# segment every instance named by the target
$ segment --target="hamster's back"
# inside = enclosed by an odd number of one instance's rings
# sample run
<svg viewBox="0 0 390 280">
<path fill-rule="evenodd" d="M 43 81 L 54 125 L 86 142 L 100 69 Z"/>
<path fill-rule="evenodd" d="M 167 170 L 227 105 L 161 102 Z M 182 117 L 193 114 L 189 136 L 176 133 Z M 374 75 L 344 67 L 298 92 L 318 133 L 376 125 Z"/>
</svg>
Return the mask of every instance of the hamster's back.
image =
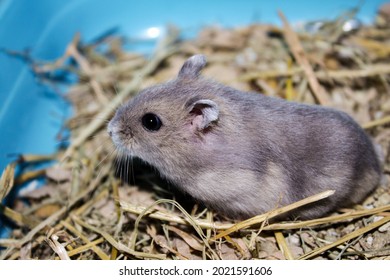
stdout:
<svg viewBox="0 0 390 280">
<path fill-rule="evenodd" d="M 333 109 L 314 105 L 299 104 L 265 96 L 260 94 L 250 94 L 232 90 L 227 92 L 225 96 L 234 102 L 239 102 L 241 94 L 246 94 L 245 103 L 241 106 L 239 115 L 243 116 L 242 122 L 245 126 L 247 136 L 250 140 L 253 148 L 252 159 L 254 166 L 258 166 L 260 170 L 264 170 L 264 166 L 273 166 L 272 170 L 265 168 L 265 172 L 270 172 L 272 176 L 282 176 L 284 179 L 276 178 L 276 181 L 284 181 L 289 187 L 284 195 L 288 196 L 290 201 L 296 201 L 305 197 L 330 189 L 336 190 L 335 195 L 319 203 L 315 207 L 311 206 L 304 211 L 300 210 L 299 217 L 304 218 L 311 218 L 335 208 L 339 205 L 347 206 L 359 202 L 379 184 L 381 169 L 377 154 L 369 137 L 359 125 L 347 114 Z M 270 175 L 265 173 L 263 177 Z"/>
</svg>

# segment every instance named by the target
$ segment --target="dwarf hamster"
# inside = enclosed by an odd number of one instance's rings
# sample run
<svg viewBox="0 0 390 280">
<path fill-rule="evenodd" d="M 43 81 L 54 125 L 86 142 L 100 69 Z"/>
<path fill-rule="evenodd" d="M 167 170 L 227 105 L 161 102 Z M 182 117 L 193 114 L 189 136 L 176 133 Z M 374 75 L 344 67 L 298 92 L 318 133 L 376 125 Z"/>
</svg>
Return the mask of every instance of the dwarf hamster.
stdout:
<svg viewBox="0 0 390 280">
<path fill-rule="evenodd" d="M 332 188 L 337 192 L 331 197 L 293 211 L 289 217 L 305 219 L 318 217 L 342 207 L 346 207 L 359 202 L 380 182 L 381 168 L 372 142 L 359 125 L 347 114 L 333 109 L 320 106 L 295 103 L 257 93 L 242 92 L 201 76 L 200 71 L 205 67 L 206 59 L 204 55 L 195 55 L 186 60 L 175 79 L 143 90 L 131 100 L 117 109 L 116 113 L 108 125 L 108 132 L 117 148 L 130 156 L 139 158 L 155 167 L 167 179 L 183 191 L 202 203 L 228 217 L 241 219 L 250 217 L 299 200 Z"/>
</svg>

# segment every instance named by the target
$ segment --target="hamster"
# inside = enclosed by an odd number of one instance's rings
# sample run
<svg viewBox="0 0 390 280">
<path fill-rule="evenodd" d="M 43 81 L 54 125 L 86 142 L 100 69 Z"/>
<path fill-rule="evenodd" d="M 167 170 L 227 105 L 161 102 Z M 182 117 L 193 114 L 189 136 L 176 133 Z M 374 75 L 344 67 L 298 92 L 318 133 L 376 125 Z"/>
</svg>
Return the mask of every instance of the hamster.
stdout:
<svg viewBox="0 0 390 280">
<path fill-rule="evenodd" d="M 359 125 L 347 114 L 333 109 L 315 105 L 308 105 L 290 102 L 256 93 L 243 92 L 203 77 L 199 74 L 207 63 L 204 55 L 195 55 L 186 60 L 175 79 L 143 90 L 130 101 L 118 108 L 108 127 L 108 132 L 117 148 L 131 157 L 137 157 L 153 166 L 167 179 L 180 189 L 208 207 L 228 217 L 238 219 L 248 218 L 294 202 L 329 189 L 335 189 L 335 194 L 325 199 L 297 209 L 289 213 L 288 218 L 310 219 L 322 216 L 339 208 L 350 206 L 361 201 L 378 185 L 381 177 L 381 167 L 372 142 Z"/>
</svg>

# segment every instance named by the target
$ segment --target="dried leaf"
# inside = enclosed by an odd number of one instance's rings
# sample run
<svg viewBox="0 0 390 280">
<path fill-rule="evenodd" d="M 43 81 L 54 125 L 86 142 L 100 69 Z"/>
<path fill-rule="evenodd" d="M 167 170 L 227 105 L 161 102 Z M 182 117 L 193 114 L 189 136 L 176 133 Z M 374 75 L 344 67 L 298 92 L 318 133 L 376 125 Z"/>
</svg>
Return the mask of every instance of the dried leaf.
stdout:
<svg viewBox="0 0 390 280">
<path fill-rule="evenodd" d="M 178 235 L 190 246 L 195 250 L 200 251 L 202 252 L 204 249 L 204 247 L 198 239 L 191 235 L 173 226 L 168 226 L 168 228 L 169 230 L 174 232 Z"/>
<path fill-rule="evenodd" d="M 219 252 L 222 260 L 237 260 L 240 258 L 236 255 L 235 250 L 235 249 L 231 247 L 227 244 L 226 243 L 222 243 L 219 249 Z"/>
<path fill-rule="evenodd" d="M 170 252 L 172 253 L 181 259 L 187 259 L 186 257 L 182 255 L 177 251 L 169 246 L 167 241 L 165 237 L 162 235 L 160 235 L 156 234 L 156 230 L 153 226 L 147 228 L 147 233 L 153 238 L 154 242 L 160 246 L 165 251 L 164 253 Z"/>
<path fill-rule="evenodd" d="M 180 254 L 189 259 L 194 260 L 201 260 L 202 258 L 198 255 L 191 253 L 191 250 L 189 246 L 186 242 L 181 239 L 177 238 L 173 238 L 173 243 L 176 249 Z"/>
</svg>

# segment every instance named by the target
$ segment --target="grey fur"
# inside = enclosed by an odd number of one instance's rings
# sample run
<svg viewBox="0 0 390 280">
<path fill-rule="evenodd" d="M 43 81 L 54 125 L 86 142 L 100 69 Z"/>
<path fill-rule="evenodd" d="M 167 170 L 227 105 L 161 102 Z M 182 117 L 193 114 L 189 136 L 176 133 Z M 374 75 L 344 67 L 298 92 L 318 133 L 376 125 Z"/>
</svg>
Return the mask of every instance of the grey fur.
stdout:
<svg viewBox="0 0 390 280">
<path fill-rule="evenodd" d="M 329 198 L 302 208 L 290 213 L 290 217 L 298 217 L 302 219 L 318 217 L 342 207 L 346 207 L 361 201 L 378 185 L 381 175 L 381 168 L 374 148 L 369 138 L 357 123 L 345 113 L 329 108 L 295 103 L 254 93 L 245 93 L 199 76 L 199 72 L 205 66 L 205 56 L 196 55 L 185 62 L 176 79 L 144 90 L 126 104 L 119 108 L 108 126 L 108 130 L 115 144 L 133 156 L 138 157 L 156 167 L 164 177 L 171 181 L 181 189 L 209 207 L 233 218 L 246 218 L 294 202 L 311 195 L 330 189 L 336 190 L 335 194 Z M 160 117 L 163 126 L 157 131 L 148 131 L 142 127 L 141 118 L 146 113 L 154 113 Z M 194 110 L 198 103 L 203 105 L 200 110 Z"/>
</svg>

